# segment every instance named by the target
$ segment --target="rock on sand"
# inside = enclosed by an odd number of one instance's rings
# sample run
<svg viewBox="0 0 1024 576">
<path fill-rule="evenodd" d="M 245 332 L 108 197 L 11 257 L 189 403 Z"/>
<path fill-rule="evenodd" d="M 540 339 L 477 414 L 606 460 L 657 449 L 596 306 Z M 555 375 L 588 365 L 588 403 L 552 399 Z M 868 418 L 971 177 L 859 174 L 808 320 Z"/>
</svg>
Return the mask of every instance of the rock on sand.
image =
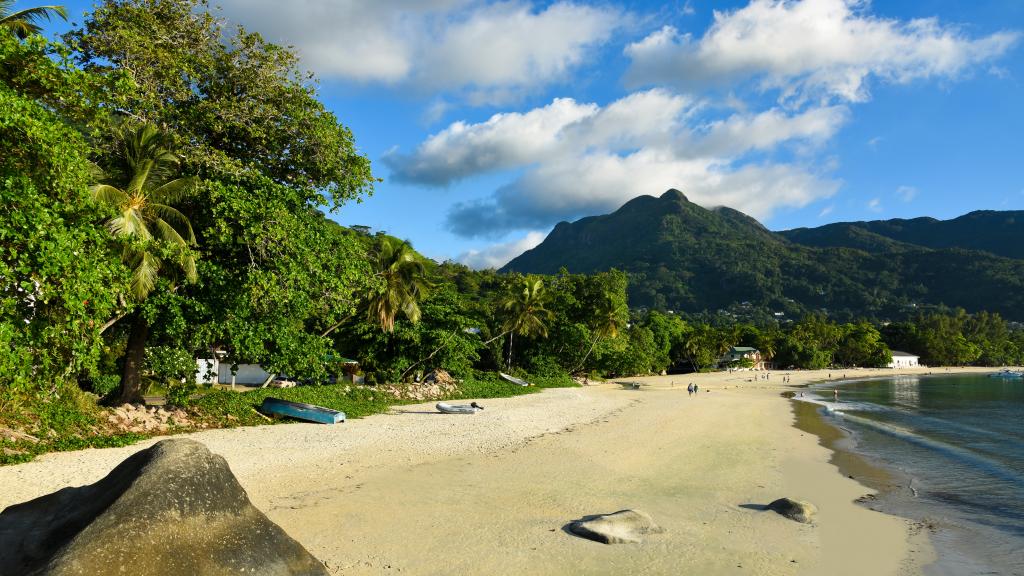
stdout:
<svg viewBox="0 0 1024 576">
<path fill-rule="evenodd" d="M 789 499 L 790 498 L 782 498 L 771 502 L 768 506 L 769 509 L 787 518 L 803 523 L 811 523 L 813 516 L 817 511 L 815 506 L 807 502 Z"/>
<path fill-rule="evenodd" d="M 202 443 L 184 439 L 165 440 L 132 455 L 95 484 L 63 490 L 6 508 L 0 515 L 0 576 L 31 574 L 61 575 L 126 573 L 144 576 L 248 574 L 271 575 L 327 575 L 326 568 L 299 544 L 252 505 L 223 458 L 210 452 Z"/>
<path fill-rule="evenodd" d="M 638 543 L 642 541 L 644 535 L 661 533 L 665 530 L 655 524 L 649 515 L 641 511 L 627 509 L 604 515 L 588 516 L 569 524 L 568 530 L 577 535 L 588 539 L 607 544 L 628 543 Z"/>
</svg>

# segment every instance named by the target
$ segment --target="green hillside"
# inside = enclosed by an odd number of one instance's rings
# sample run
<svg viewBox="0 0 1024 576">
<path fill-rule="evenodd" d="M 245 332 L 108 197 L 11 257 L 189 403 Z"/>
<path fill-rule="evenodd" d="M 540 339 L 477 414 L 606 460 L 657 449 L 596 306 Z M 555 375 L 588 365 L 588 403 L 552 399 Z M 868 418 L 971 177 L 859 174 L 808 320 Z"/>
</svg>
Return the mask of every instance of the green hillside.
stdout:
<svg viewBox="0 0 1024 576">
<path fill-rule="evenodd" d="M 957 248 L 983 251 L 1010 258 L 1024 259 L 1024 211 L 975 211 L 954 219 L 942 221 L 933 218 L 895 219 L 890 220 L 835 223 L 815 228 L 799 228 L 778 233 L 792 241 L 813 247 L 851 247 L 873 252 L 886 252 L 907 245 L 936 249 L 947 248 Z"/>
<path fill-rule="evenodd" d="M 670 190 L 658 198 L 641 195 L 611 214 L 584 218 L 574 223 L 559 223 L 544 242 L 511 261 L 502 270 L 552 274 L 565 266 L 570 272 L 589 273 L 615 268 L 629 272 L 631 305 L 696 312 L 721 309 L 740 303 L 793 315 L 817 309 L 842 316 L 900 317 L 925 305 L 943 305 L 997 311 L 1011 319 L 1024 320 L 1024 261 L 956 247 L 935 249 L 902 241 L 864 228 L 834 226 L 833 241 L 812 247 L 789 239 L 786 235 L 769 231 L 754 219 L 730 208 L 706 209 L 688 201 L 680 191 Z"/>
</svg>

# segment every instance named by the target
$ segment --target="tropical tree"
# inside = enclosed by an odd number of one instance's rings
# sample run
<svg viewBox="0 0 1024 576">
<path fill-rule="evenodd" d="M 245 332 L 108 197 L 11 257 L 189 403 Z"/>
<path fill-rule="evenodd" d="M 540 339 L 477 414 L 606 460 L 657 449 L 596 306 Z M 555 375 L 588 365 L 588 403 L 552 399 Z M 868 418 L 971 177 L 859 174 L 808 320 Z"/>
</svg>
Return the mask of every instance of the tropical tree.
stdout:
<svg viewBox="0 0 1024 576">
<path fill-rule="evenodd" d="M 125 126 L 118 133 L 116 161 L 99 183 L 91 187 L 93 198 L 113 208 L 115 215 L 106 221 L 106 228 L 123 243 L 122 260 L 132 271 L 130 293 L 137 304 L 147 299 L 160 277 L 173 281 L 180 270 L 189 283 L 197 280 L 195 256 L 191 248 L 196 242 L 189 220 L 170 204 L 180 201 L 195 185 L 196 179 L 192 177 L 175 177 L 179 159 L 170 150 L 169 136 L 150 124 L 135 127 Z M 137 401 L 142 393 L 141 372 L 149 329 L 148 320 L 139 308 L 132 313 L 131 327 L 126 351 L 119 402 Z M 177 270 L 168 266 L 168 261 L 176 264 Z M 114 183 L 126 182 L 120 187 Z"/>
<path fill-rule="evenodd" d="M 409 243 L 386 236 L 381 240 L 374 259 L 375 273 L 383 282 L 382 288 L 369 294 L 367 305 L 368 320 L 379 325 L 384 332 L 393 332 L 396 317 L 400 311 L 414 324 L 422 317 L 418 301 L 425 296 L 430 286 L 426 276 L 425 266 Z"/>
<path fill-rule="evenodd" d="M 41 29 L 39 21 L 50 21 L 54 14 L 65 20 L 67 19 L 67 12 L 64 6 L 53 5 L 34 7 L 13 12 L 12 9 L 14 4 L 14 0 L 0 0 L 0 31 L 10 34 L 20 39 L 24 39 L 31 35 L 39 33 Z"/>
<path fill-rule="evenodd" d="M 584 365 L 598 343 L 605 338 L 615 338 L 621 329 L 626 325 L 628 318 L 628 307 L 624 301 L 615 297 L 613 293 L 606 293 L 601 296 L 594 311 L 594 323 L 592 327 L 592 339 L 591 344 L 587 352 L 573 371 L 579 371 Z"/>
<path fill-rule="evenodd" d="M 542 279 L 528 277 L 523 279 L 519 289 L 514 290 L 503 299 L 502 306 L 506 313 L 506 318 L 503 328 L 509 336 L 509 350 L 506 364 L 511 368 L 513 355 L 513 341 L 516 334 L 527 337 L 534 336 L 546 337 L 548 332 L 545 322 L 553 318 L 553 313 L 545 307 L 548 300 L 548 296 Z"/>
</svg>

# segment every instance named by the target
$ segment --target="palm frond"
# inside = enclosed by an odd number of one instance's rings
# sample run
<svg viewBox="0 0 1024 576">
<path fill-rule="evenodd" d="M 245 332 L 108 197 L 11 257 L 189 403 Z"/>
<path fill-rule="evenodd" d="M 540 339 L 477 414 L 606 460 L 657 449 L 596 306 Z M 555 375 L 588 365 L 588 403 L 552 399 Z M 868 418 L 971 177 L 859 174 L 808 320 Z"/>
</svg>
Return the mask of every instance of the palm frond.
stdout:
<svg viewBox="0 0 1024 576">
<path fill-rule="evenodd" d="M 90 187 L 90 191 L 93 198 L 95 200 L 108 205 L 120 208 L 128 202 L 128 195 L 117 187 L 105 184 L 97 184 Z"/>
<path fill-rule="evenodd" d="M 186 249 L 189 244 L 174 228 L 161 218 L 156 218 L 154 221 L 156 233 L 156 237 L 165 242 Z"/>
<path fill-rule="evenodd" d="M 109 230 L 116 236 L 123 236 L 132 237 L 143 240 L 152 240 L 152 234 L 142 216 L 135 210 L 131 208 L 126 208 L 122 210 L 120 215 L 109 220 L 106 224 Z"/>
<path fill-rule="evenodd" d="M 200 180 L 196 177 L 192 176 L 175 179 L 165 183 L 149 193 L 148 196 L 155 202 L 163 204 L 170 204 L 180 202 L 196 185 Z"/>
<path fill-rule="evenodd" d="M 140 254 L 138 262 L 133 270 L 131 282 L 131 290 L 134 296 L 140 300 L 145 299 L 155 286 L 161 265 L 161 259 L 149 252 L 145 251 Z"/>
<path fill-rule="evenodd" d="M 67 12 L 64 7 L 55 5 L 30 8 L 11 13 L 7 13 L 14 2 L 5 2 L 0 5 L 0 28 L 8 31 L 20 39 L 25 39 L 30 35 L 39 33 L 41 29 L 40 22 L 51 20 L 53 13 L 67 21 Z"/>
<path fill-rule="evenodd" d="M 155 215 L 158 220 L 165 221 L 168 225 L 171 221 L 177 224 L 178 228 L 185 231 L 185 236 L 188 244 L 195 244 L 195 236 L 189 220 L 181 212 L 174 208 L 163 204 L 153 203 L 149 203 L 146 207 L 148 211 Z"/>
</svg>

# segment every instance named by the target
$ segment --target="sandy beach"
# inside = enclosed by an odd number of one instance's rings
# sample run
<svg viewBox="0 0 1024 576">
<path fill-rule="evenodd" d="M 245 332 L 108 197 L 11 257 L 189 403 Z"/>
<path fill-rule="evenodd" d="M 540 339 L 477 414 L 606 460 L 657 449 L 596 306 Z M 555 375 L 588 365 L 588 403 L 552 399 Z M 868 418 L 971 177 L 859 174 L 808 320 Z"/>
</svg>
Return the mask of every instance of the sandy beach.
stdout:
<svg viewBox="0 0 1024 576">
<path fill-rule="evenodd" d="M 487 410 L 471 416 L 437 415 L 432 403 L 398 407 L 387 413 L 331 427 L 305 424 L 209 431 L 188 435 L 225 457 L 254 504 L 338 574 L 873 574 L 916 574 L 934 557 L 926 535 L 903 519 L 868 510 L 853 501 L 872 490 L 840 474 L 817 436 L 795 428 L 793 404 L 779 393 L 796 385 L 826 379 L 828 371 L 794 371 L 787 386 L 777 370 L 769 381 L 753 380 L 750 372 L 632 378 L 644 384 L 635 391 L 610 382 L 507 399 L 481 400 Z M 129 447 L 50 454 L 23 465 L 0 468 L 0 509 L 69 486 L 94 483 L 123 459 L 157 439 Z M 607 546 L 572 536 L 562 527 L 583 516 L 628 508 L 646 511 L 667 531 L 640 544 Z M 813 502 L 819 511 L 814 525 L 803 525 L 755 508 L 783 496 Z M 880 376 L 893 371 L 857 370 L 845 372 L 848 378 Z M 700 384 L 701 392 L 691 398 L 685 390 L 688 382 Z M 898 373 L 928 373 L 923 369 Z"/>
</svg>

